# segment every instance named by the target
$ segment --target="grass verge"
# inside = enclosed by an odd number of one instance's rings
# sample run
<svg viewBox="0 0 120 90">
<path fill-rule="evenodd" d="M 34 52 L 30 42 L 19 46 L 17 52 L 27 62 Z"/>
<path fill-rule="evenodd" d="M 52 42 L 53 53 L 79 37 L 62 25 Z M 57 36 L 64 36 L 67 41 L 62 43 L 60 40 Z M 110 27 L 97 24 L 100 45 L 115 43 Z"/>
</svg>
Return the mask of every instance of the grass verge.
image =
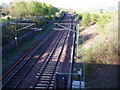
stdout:
<svg viewBox="0 0 120 90">
<path fill-rule="evenodd" d="M 102 16 L 99 21 L 100 23 L 96 28 L 97 35 L 91 38 L 88 37 L 93 33 L 90 33 L 94 30 L 90 29 L 82 30 L 81 33 L 86 33 L 84 34 L 79 34 L 81 35 L 79 39 L 81 40 L 79 41 L 85 41 L 80 44 L 79 45 L 79 57 L 80 57 L 78 61 L 82 63 L 85 63 L 85 76 L 88 84 L 87 85 L 88 88 L 117 88 L 118 86 L 118 66 L 120 63 L 119 57 L 118 54 L 118 49 L 120 52 L 120 49 L 118 47 L 118 25 L 117 27 L 118 22 L 117 13 L 113 13 L 113 17 L 111 18 L 109 22 L 104 21 L 104 19 L 107 19 L 107 17 Z M 98 28 L 100 27 L 105 27 L 103 28 Z M 100 84 L 95 84 L 98 83 Z M 89 27 L 91 27 L 90 25 Z M 114 72 L 114 76 L 113 74 Z"/>
<path fill-rule="evenodd" d="M 0 19 L 0 23 L 3 23 L 9 21 L 5 19 Z"/>
</svg>

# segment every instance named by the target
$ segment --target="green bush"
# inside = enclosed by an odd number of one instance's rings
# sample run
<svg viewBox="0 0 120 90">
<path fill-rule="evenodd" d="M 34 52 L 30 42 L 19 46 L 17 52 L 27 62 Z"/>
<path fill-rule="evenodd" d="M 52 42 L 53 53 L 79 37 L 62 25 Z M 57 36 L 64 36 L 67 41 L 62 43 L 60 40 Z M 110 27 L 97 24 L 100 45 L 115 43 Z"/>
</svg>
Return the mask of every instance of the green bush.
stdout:
<svg viewBox="0 0 120 90">
<path fill-rule="evenodd" d="M 82 22 L 83 27 L 84 26 L 88 26 L 91 21 L 90 14 L 91 13 L 86 13 L 83 15 Z"/>
<path fill-rule="evenodd" d="M 82 14 L 78 14 L 78 19 L 81 20 L 82 18 Z"/>
<path fill-rule="evenodd" d="M 82 22 L 83 27 L 84 26 L 88 26 L 90 23 L 91 22 L 90 13 L 86 13 L 83 15 Z"/>
<path fill-rule="evenodd" d="M 35 22 L 37 22 L 36 26 L 41 27 L 47 23 L 45 20 L 37 20 L 36 18 Z"/>
<path fill-rule="evenodd" d="M 98 13 L 99 17 L 96 22 L 97 24 L 98 22 L 98 26 L 103 27 L 103 28 L 102 32 L 100 28 L 99 29 L 98 36 L 95 37 L 90 39 L 89 41 L 84 43 L 84 41 L 79 47 L 79 57 L 81 56 L 80 60 L 82 61 L 86 61 L 84 62 L 92 64 L 94 63 L 101 64 L 110 64 L 117 63 L 118 61 L 118 49 L 120 52 L 120 49 L 118 47 L 118 28 L 117 30 L 118 26 L 118 13 L 116 13 L 114 14 L 113 12 L 109 13 L 107 12 L 103 12 L 105 13 Z M 94 15 L 92 16 L 91 14 L 91 20 L 92 22 L 92 18 Z M 84 40 L 82 39 L 84 38 L 80 38 L 80 41 Z M 103 32 L 107 32 L 108 33 L 103 33 Z M 113 15 L 114 17 L 111 16 Z M 96 28 L 97 30 L 97 27 Z M 120 60 L 119 61 L 120 63 Z"/>
<path fill-rule="evenodd" d="M 7 20 L 10 20 L 12 18 L 8 17 L 7 16 Z"/>
<path fill-rule="evenodd" d="M 91 23 L 96 23 L 98 21 L 99 17 L 99 15 L 94 13 L 95 14 L 91 14 L 90 18 L 91 16 Z"/>
<path fill-rule="evenodd" d="M 91 24 L 97 23 L 100 29 L 103 29 L 104 28 L 106 24 L 110 22 L 112 17 L 112 13 L 106 12 L 102 13 L 86 13 L 82 15 L 82 24 L 83 26 L 87 26 Z"/>
<path fill-rule="evenodd" d="M 102 29 L 104 28 L 106 24 L 110 22 L 111 20 L 112 15 L 109 13 L 104 13 L 100 14 L 98 21 L 97 19 L 97 24 L 99 24 L 99 28 Z"/>
</svg>

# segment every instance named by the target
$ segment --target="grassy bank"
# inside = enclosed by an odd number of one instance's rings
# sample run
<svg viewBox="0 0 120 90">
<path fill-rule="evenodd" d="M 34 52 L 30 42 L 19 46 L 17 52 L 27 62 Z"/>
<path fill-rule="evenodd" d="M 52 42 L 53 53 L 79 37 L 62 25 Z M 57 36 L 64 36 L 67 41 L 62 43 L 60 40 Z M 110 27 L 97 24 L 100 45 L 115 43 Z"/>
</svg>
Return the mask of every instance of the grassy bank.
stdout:
<svg viewBox="0 0 120 90">
<path fill-rule="evenodd" d="M 117 53 L 118 47 L 117 48 L 118 42 L 118 35 L 117 22 L 118 18 L 117 17 L 117 13 L 116 13 L 112 15 L 110 20 L 110 18 L 109 17 L 109 22 L 106 22 L 105 20 L 104 27 L 99 24 L 95 23 L 98 24 L 94 27 L 98 30 L 96 30 L 97 35 L 92 38 L 89 39 L 88 37 L 88 40 L 86 36 L 86 40 L 83 38 L 79 38 L 81 43 L 82 42 L 83 42 L 82 45 L 79 45 L 79 55 L 83 55 L 82 56 L 81 60 L 84 60 L 82 59 L 86 60 L 86 63 L 93 63 L 108 64 L 113 64 L 113 61 L 111 61 L 111 58 L 116 57 L 117 59 L 117 55 L 118 51 Z M 100 21 L 98 22 L 102 22 L 104 21 Z M 89 35 L 88 33 L 85 35 Z M 102 20 L 105 18 L 101 19 Z M 117 62 L 116 63 L 117 65 Z"/>
<path fill-rule="evenodd" d="M 85 79 L 87 84 L 87 88 L 117 88 L 118 86 L 118 66 L 120 63 L 119 57 L 118 54 L 118 50 L 120 50 L 118 47 L 118 13 L 115 11 L 111 11 L 113 12 L 105 12 L 99 13 L 101 12 L 93 13 L 87 13 L 83 14 L 82 12 L 82 20 L 80 24 L 81 25 L 79 33 L 79 51 L 78 49 L 79 55 L 78 53 L 79 57 L 76 61 L 75 59 L 74 67 L 79 69 L 81 68 L 85 69 Z M 82 68 L 81 66 L 82 64 Z"/>
</svg>

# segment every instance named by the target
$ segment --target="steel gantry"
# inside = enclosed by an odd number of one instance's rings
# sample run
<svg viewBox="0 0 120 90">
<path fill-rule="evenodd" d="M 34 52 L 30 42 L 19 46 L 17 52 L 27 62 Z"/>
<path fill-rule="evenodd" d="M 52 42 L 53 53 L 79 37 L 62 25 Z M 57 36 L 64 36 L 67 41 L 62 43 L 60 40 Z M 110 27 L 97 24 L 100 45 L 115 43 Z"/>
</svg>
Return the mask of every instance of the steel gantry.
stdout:
<svg viewBox="0 0 120 90">
<path fill-rule="evenodd" d="M 29 29 L 38 30 L 42 30 L 39 28 L 27 28 L 29 27 L 37 24 L 35 22 L 29 23 L 21 23 L 11 22 L 9 23 L 14 25 L 15 40 L 15 41 L 17 52 L 19 52 L 18 39 L 17 31 L 20 31 L 24 29 Z M 27 25 L 27 26 L 17 29 L 16 26 L 19 25 Z"/>
</svg>

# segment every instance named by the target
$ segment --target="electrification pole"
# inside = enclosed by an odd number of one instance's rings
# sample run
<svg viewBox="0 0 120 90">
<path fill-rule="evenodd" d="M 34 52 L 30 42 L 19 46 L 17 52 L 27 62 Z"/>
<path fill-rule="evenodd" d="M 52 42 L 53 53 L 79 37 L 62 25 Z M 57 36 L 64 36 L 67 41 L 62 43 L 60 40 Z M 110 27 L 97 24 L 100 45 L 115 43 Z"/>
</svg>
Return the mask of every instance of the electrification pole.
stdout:
<svg viewBox="0 0 120 90">
<path fill-rule="evenodd" d="M 79 33 L 79 24 L 77 24 L 76 27 L 77 32 L 77 36 L 76 39 L 77 37 L 76 42 L 76 56 L 78 59 L 78 45 Z"/>
<path fill-rule="evenodd" d="M 19 51 L 18 44 L 18 40 L 16 27 L 16 22 L 14 25 L 15 30 L 14 28 L 15 34 L 15 40 L 17 52 Z"/>
<path fill-rule="evenodd" d="M 19 52 L 19 48 L 18 43 L 19 45 L 18 40 L 18 36 L 17 32 L 23 29 L 27 29 L 29 27 L 33 25 L 35 25 L 35 23 L 20 23 L 10 22 L 10 24 L 14 25 L 14 30 L 15 40 L 15 44 L 17 52 L 18 54 Z M 19 24 L 31 24 L 29 25 L 19 29 L 15 28 L 17 27 L 15 26 Z M 37 29 L 41 30 L 38 28 L 30 28 L 28 29 L 33 29 L 36 30 L 34 29 L 38 30 Z"/>
<path fill-rule="evenodd" d="M 79 24 L 77 24 L 77 15 L 75 13 L 75 23 L 76 35 L 76 43 L 75 41 L 76 45 L 76 58 L 78 58 L 78 45 L 79 33 Z"/>
</svg>

